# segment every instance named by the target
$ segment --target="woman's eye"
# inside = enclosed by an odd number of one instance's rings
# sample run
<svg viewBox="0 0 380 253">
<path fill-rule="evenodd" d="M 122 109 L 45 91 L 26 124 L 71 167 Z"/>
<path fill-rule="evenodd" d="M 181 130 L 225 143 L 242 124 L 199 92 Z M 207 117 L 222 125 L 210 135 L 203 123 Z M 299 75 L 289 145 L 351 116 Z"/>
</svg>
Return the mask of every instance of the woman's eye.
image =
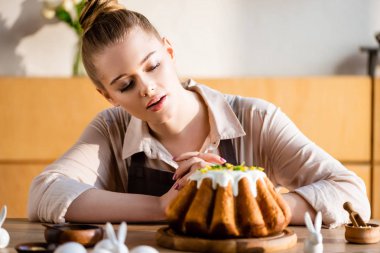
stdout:
<svg viewBox="0 0 380 253">
<path fill-rule="evenodd" d="M 134 84 L 134 81 L 130 81 L 130 82 L 124 84 L 126 85 L 122 85 L 124 86 L 120 89 L 120 92 L 124 92 L 132 88 L 133 88 Z"/>
<path fill-rule="evenodd" d="M 148 69 L 148 72 L 152 71 L 159 67 L 160 65 L 160 63 L 158 63 Z"/>
</svg>

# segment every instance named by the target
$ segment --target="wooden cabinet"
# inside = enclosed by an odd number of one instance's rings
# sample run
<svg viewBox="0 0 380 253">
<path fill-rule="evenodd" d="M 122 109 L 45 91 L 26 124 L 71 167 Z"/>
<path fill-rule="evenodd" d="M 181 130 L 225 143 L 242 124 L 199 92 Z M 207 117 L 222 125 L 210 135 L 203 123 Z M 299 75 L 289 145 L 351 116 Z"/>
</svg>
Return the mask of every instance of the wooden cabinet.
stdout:
<svg viewBox="0 0 380 253">
<path fill-rule="evenodd" d="M 5 203 L 8 207 L 8 217 L 26 217 L 27 211 L 27 198 L 31 181 L 37 175 L 49 164 L 65 152 L 77 139 L 85 127 L 97 113 L 109 106 L 108 102 L 97 93 L 91 82 L 86 78 L 12 78 L 0 77 L 0 117 L 2 122 L 0 126 L 0 207 Z"/>
<path fill-rule="evenodd" d="M 75 78 L 71 79 L 63 78 L 0 78 L 0 114 L 5 123 L 1 125 L 0 161 L 31 162 L 49 162 L 55 159 L 71 146 L 79 136 L 85 127 L 98 112 L 110 106 L 106 100 L 97 92 L 91 82 L 86 78 Z"/>
<path fill-rule="evenodd" d="M 31 182 L 33 178 L 41 172 L 47 165 L 47 163 L 36 161 L 29 161 L 25 162 L 19 161 L 7 161 L 9 162 L 0 161 L 0 207 L 4 204 L 6 204 L 8 209 L 8 217 L 26 217 L 27 211 L 27 198 Z"/>
<path fill-rule="evenodd" d="M 197 79 L 197 80 L 223 92 L 246 96 L 263 98 L 279 106 L 295 123 L 305 135 L 340 161 L 349 169 L 353 171 L 364 180 L 367 190 L 367 194 L 370 200 L 373 191 L 374 208 L 373 206 L 373 218 L 380 218 L 380 194 L 375 194 L 380 191 L 380 176 L 380 121 L 380 92 L 377 88 L 377 120 L 377 138 L 375 142 L 377 146 L 377 163 L 371 167 L 371 122 L 371 85 L 369 77 L 323 77 L 313 78 L 307 77 L 305 78 L 289 78 L 221 79 Z M 370 177 L 375 170 L 375 181 Z"/>
<path fill-rule="evenodd" d="M 101 97 L 87 78 L 4 78 L 0 79 L 0 117 L 4 123 L 0 124 L 0 174 L 0 205 L 8 204 L 9 217 L 26 217 L 26 212 L 28 191 L 32 178 L 40 172 L 49 163 L 61 155 L 74 143 L 90 120 L 100 111 L 110 106 L 106 100 Z M 367 185 L 367 189 L 371 189 L 371 163 L 370 159 L 371 141 L 370 121 L 371 113 L 371 94 L 369 77 L 306 77 L 304 78 L 247 78 L 225 79 L 194 79 L 226 93 L 263 98 L 279 106 L 307 136 L 363 178 Z M 380 173 L 376 171 L 373 176 L 380 182 Z M 380 209 L 380 203 L 375 202 L 375 210 Z M 374 192 L 374 197 L 380 198 Z M 377 219 L 380 216 L 377 210 Z"/>
<path fill-rule="evenodd" d="M 369 164 L 370 154 L 371 94 L 370 79 L 365 77 L 319 77 L 317 78 L 282 78 L 228 79 L 201 79 L 197 80 L 223 92 L 245 96 L 263 98 L 279 106 L 296 124 L 308 137 L 335 157 L 345 163 L 352 163 Z"/>
<path fill-rule="evenodd" d="M 374 128 L 373 135 L 373 149 L 372 174 L 373 196 L 372 201 L 373 199 L 373 217 L 380 218 L 380 79 L 375 80 L 374 95 L 374 112 L 373 117 L 374 115 L 373 124 Z"/>
</svg>

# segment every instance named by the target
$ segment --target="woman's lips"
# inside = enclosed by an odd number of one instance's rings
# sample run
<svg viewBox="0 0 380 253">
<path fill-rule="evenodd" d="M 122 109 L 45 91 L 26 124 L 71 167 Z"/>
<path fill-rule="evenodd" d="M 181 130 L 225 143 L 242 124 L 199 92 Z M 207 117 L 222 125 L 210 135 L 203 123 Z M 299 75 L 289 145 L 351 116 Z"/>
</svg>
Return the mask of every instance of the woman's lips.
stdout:
<svg viewBox="0 0 380 253">
<path fill-rule="evenodd" d="M 149 101 L 149 102 L 146 108 L 148 109 L 146 110 L 150 110 L 155 112 L 161 110 L 163 107 L 166 100 L 166 95 L 165 95 L 161 97 L 156 97 Z"/>
</svg>

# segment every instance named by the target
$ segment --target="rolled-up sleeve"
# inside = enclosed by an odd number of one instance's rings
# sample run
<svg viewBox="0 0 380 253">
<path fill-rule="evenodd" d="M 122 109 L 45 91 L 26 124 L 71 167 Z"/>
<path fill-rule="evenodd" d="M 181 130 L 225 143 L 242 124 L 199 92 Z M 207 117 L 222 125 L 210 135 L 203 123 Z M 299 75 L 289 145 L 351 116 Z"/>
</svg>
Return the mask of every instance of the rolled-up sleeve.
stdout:
<svg viewBox="0 0 380 253">
<path fill-rule="evenodd" d="M 364 181 L 353 172 L 344 167 L 342 163 L 333 157 L 305 136 L 281 109 L 267 101 L 255 98 L 246 98 L 235 96 L 228 96 L 231 105 L 243 127 L 247 135 L 234 141 L 239 161 L 263 167 L 267 175 L 275 185 L 285 187 L 291 192 L 299 194 L 317 211 L 321 211 L 325 227 L 333 228 L 349 221 L 348 213 L 344 210 L 343 205 L 347 200 L 353 204 L 354 209 L 362 215 L 365 220 L 369 220 L 371 212 Z"/>
<path fill-rule="evenodd" d="M 85 184 L 69 178 L 66 176 L 55 173 L 44 172 L 36 178 L 35 178 L 30 189 L 29 206 L 28 208 L 30 220 L 37 220 L 45 222 L 63 223 L 65 221 L 64 217 L 69 206 L 80 194 L 89 189 L 94 187 L 91 185 Z"/>
<path fill-rule="evenodd" d="M 60 223 L 65 222 L 65 215 L 68 208 L 73 201 L 82 193 L 92 188 L 108 189 L 113 190 L 112 170 L 109 168 L 115 166 L 110 140 L 108 128 L 106 122 L 100 113 L 89 125 L 83 133 L 76 144 L 72 147 L 61 157 L 49 166 L 39 175 L 32 182 L 29 194 L 28 209 L 28 215 L 30 220 L 37 220 L 45 222 L 49 222 Z"/>
<path fill-rule="evenodd" d="M 349 221 L 348 213 L 343 209 L 343 205 L 347 200 L 354 204 L 354 207 L 367 221 L 370 217 L 370 205 L 367 197 L 365 183 L 353 172 L 348 170 L 338 161 L 307 138 L 283 112 L 278 108 L 271 106 L 265 115 L 263 130 L 265 128 L 264 135 L 265 143 L 264 147 L 266 160 L 271 170 L 271 173 L 275 182 L 302 196 L 315 210 L 321 211 L 324 225 L 331 228 L 338 226 Z"/>
</svg>

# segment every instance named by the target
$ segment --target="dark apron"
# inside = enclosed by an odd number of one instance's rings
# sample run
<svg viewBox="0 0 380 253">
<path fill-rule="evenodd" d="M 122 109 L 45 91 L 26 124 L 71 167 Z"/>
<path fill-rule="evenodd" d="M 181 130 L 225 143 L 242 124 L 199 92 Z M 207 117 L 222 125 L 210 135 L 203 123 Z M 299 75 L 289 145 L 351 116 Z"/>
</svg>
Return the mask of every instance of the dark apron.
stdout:
<svg viewBox="0 0 380 253">
<path fill-rule="evenodd" d="M 140 152 L 135 154 L 131 158 L 131 164 L 128 168 L 128 193 L 144 194 L 145 195 L 161 196 L 167 192 L 172 186 L 176 182 L 172 178 L 175 172 L 169 172 L 145 167 L 145 160 L 146 158 L 144 152 Z M 226 140 L 221 140 L 220 142 L 219 149 L 220 155 L 230 163 L 237 164 L 234 149 L 231 138 Z"/>
</svg>

